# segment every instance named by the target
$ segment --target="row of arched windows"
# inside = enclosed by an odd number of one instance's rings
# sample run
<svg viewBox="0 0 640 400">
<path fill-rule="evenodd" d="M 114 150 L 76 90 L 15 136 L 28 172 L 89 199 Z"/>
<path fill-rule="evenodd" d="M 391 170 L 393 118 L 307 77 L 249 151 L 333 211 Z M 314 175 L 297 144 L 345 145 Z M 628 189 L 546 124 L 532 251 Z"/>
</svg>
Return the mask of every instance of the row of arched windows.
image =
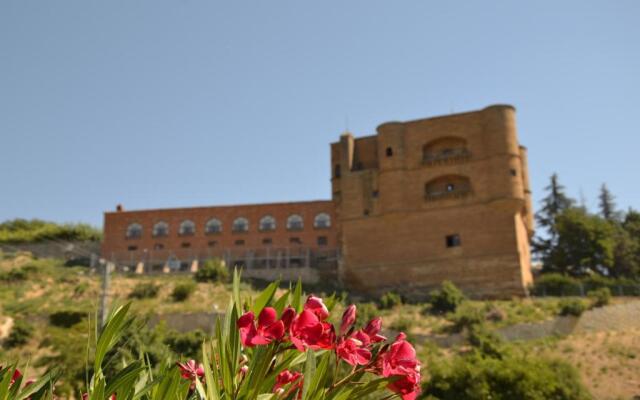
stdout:
<svg viewBox="0 0 640 400">
<path fill-rule="evenodd" d="M 303 217 L 297 214 L 291 214 L 286 221 L 286 229 L 294 231 L 304 229 L 304 222 Z M 270 215 L 265 215 L 260 219 L 258 227 L 259 231 L 274 231 L 276 228 L 276 219 Z M 318 213 L 314 219 L 313 226 L 319 229 L 331 227 L 331 218 L 329 214 L 325 213 Z M 196 224 L 190 220 L 185 220 L 179 225 L 178 234 L 182 236 L 189 236 L 195 234 L 196 230 Z M 212 218 L 206 222 L 204 230 L 206 234 L 213 234 L 222 232 L 222 222 L 216 218 Z M 169 224 L 163 221 L 155 223 L 152 229 L 152 236 L 157 237 L 169 236 Z M 249 220 L 244 217 L 237 217 L 232 224 L 232 232 L 249 232 Z M 126 238 L 141 238 L 143 229 L 142 225 L 138 223 L 132 223 L 127 227 Z"/>
</svg>

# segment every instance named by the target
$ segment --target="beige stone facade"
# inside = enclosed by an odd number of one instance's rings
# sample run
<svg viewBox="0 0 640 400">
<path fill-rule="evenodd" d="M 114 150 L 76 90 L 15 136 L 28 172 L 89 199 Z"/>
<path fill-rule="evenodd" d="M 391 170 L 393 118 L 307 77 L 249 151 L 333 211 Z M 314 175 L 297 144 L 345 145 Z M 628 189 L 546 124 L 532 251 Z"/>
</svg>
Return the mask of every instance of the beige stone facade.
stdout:
<svg viewBox="0 0 640 400">
<path fill-rule="evenodd" d="M 420 296 L 443 280 L 451 280 L 466 291 L 477 296 L 496 296 L 523 295 L 532 280 L 530 266 L 529 239 L 534 231 L 525 147 L 519 145 L 516 132 L 515 110 L 512 106 L 495 105 L 478 111 L 405 122 L 390 122 L 378 126 L 377 135 L 357 138 L 347 133 L 331 145 L 333 198 L 340 223 L 340 237 L 342 254 L 341 275 L 347 286 L 360 291 L 379 293 L 392 289 L 400 289 L 405 294 Z"/>
<path fill-rule="evenodd" d="M 353 291 L 376 294 L 395 289 L 406 295 L 421 297 L 444 280 L 451 280 L 471 295 L 487 297 L 502 297 L 525 294 L 531 280 L 529 240 L 533 232 L 533 215 L 525 148 L 518 144 L 514 108 L 507 105 L 496 105 L 477 111 L 405 122 L 390 122 L 378 126 L 376 135 L 355 138 L 349 133 L 342 135 L 339 142 L 331 144 L 332 200 L 290 203 L 113 212 L 105 213 L 105 238 L 102 250 L 106 257 L 133 265 L 141 262 L 154 263 L 173 258 L 185 264 L 208 257 L 220 257 L 248 268 L 326 268 L 330 263 L 338 264 L 336 279 Z M 233 227 L 239 219 L 246 219 L 246 229 L 238 230 Z M 299 216 L 301 226 L 290 226 L 292 216 Z M 213 220 L 220 222 L 220 229 L 210 229 Z M 326 222 L 317 224 L 318 216 L 325 216 Z M 159 235 L 156 229 L 162 224 L 166 225 Z"/>
</svg>

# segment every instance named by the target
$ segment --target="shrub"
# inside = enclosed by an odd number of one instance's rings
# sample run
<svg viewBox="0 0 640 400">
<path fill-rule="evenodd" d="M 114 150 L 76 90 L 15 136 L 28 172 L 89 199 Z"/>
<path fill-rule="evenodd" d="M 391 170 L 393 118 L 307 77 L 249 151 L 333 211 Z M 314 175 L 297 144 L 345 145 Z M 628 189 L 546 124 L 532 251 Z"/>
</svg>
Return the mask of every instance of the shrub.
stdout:
<svg viewBox="0 0 640 400">
<path fill-rule="evenodd" d="M 380 298 L 379 303 L 379 308 L 384 310 L 385 309 L 391 309 L 397 306 L 402 304 L 402 300 L 400 296 L 396 293 L 392 292 L 387 292 Z"/>
<path fill-rule="evenodd" d="M 600 307 L 605 306 L 609 304 L 611 299 L 611 290 L 607 287 L 601 287 L 601 288 L 589 291 L 587 295 L 591 300 L 593 307 Z"/>
<path fill-rule="evenodd" d="M 466 299 L 464 295 L 451 281 L 445 281 L 441 283 L 441 288 L 430 292 L 430 297 L 429 302 L 431 306 L 431 311 L 437 313 L 454 312 L 459 305 Z"/>
<path fill-rule="evenodd" d="M 205 340 L 206 336 L 202 330 L 196 329 L 196 330 L 185 333 L 172 332 L 168 333 L 164 341 L 165 344 L 175 353 L 185 358 L 196 359 L 201 359 L 200 355 L 203 341 Z"/>
<path fill-rule="evenodd" d="M 49 240 L 84 241 L 96 241 L 101 240 L 102 232 L 98 229 L 86 224 L 59 224 L 35 219 L 31 220 L 20 219 L 16 219 L 0 223 L 0 243 L 7 244 L 11 244 L 31 242 L 39 242 Z"/>
<path fill-rule="evenodd" d="M 587 309 L 583 301 L 579 299 L 563 299 L 559 304 L 560 309 L 559 310 L 559 314 L 563 316 L 579 316 Z"/>
<path fill-rule="evenodd" d="M 181 302 L 187 300 L 190 296 L 196 289 L 196 285 L 192 282 L 187 282 L 183 283 L 180 283 L 175 286 L 173 290 L 171 295 L 174 301 Z"/>
<path fill-rule="evenodd" d="M 494 304 L 488 304 L 485 310 L 485 319 L 494 322 L 500 322 L 506 320 L 507 314 L 503 309 Z"/>
<path fill-rule="evenodd" d="M 77 324 L 83 320 L 87 315 L 85 312 L 78 311 L 72 310 L 62 310 L 50 314 L 49 319 L 51 325 L 64 328 L 69 328 Z"/>
<path fill-rule="evenodd" d="M 10 333 L 4 343 L 4 347 L 10 348 L 19 347 L 25 345 L 32 336 L 34 330 L 32 325 L 23 320 L 16 320 L 12 328 Z"/>
<path fill-rule="evenodd" d="M 403 332 L 407 333 L 410 331 L 414 324 L 414 320 L 410 318 L 406 317 L 402 316 L 404 317 L 400 317 L 393 322 L 389 327 L 393 330 L 399 332 Z"/>
<path fill-rule="evenodd" d="M 15 268 L 3 273 L 0 273 L 0 280 L 7 282 L 15 282 L 24 281 L 26 280 L 28 275 L 27 273 L 28 272 L 23 269 L 17 269 Z"/>
<path fill-rule="evenodd" d="M 430 379 L 424 386 L 424 398 L 434 398 L 442 400 L 482 400 L 486 399 L 499 400 L 545 400 L 549 399 L 562 400 L 591 400 L 591 396 L 584 387 L 575 368 L 565 362 L 532 356 L 524 357 L 503 353 L 503 358 L 485 357 L 473 351 L 470 355 L 454 357 L 452 361 L 442 360 L 428 363 Z"/>
<path fill-rule="evenodd" d="M 151 282 L 143 282 L 137 284 L 129 295 L 129 298 L 142 299 L 151 298 L 155 298 L 157 295 L 159 290 L 159 286 Z"/>
<path fill-rule="evenodd" d="M 532 292 L 534 295 L 557 296 L 581 295 L 581 286 L 580 281 L 572 277 L 556 273 L 548 273 L 536 278 Z"/>
<path fill-rule="evenodd" d="M 221 260 L 217 259 L 211 259 L 204 262 L 202 266 L 198 268 L 198 270 L 194 276 L 194 279 L 198 282 L 224 282 L 228 281 L 229 277 L 229 273 L 227 268 Z"/>
<path fill-rule="evenodd" d="M 482 308 L 468 304 L 464 304 L 457 308 L 454 314 L 451 315 L 450 319 L 453 324 L 450 328 L 450 331 L 457 333 L 461 332 L 465 329 L 468 329 L 475 325 L 484 323 L 484 312 Z"/>
</svg>

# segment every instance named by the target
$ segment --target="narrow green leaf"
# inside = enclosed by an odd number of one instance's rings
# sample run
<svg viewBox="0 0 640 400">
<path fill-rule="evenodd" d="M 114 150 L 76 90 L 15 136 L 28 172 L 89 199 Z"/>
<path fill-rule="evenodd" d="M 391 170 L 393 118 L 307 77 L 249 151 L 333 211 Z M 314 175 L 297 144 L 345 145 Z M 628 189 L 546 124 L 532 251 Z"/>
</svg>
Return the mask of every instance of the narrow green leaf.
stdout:
<svg viewBox="0 0 640 400">
<path fill-rule="evenodd" d="M 255 300 L 253 305 L 252 310 L 257 317 L 264 307 L 267 306 L 272 299 L 279 285 L 279 281 L 273 282 L 265 288 Z"/>
<path fill-rule="evenodd" d="M 292 303 L 292 307 L 296 310 L 297 313 L 301 313 L 303 304 L 302 299 L 302 283 L 300 278 L 299 278 L 296 286 L 293 293 Z"/>
<path fill-rule="evenodd" d="M 304 372 L 304 378 L 305 376 L 303 387 L 302 396 L 302 400 L 306 400 L 310 399 L 310 394 L 311 394 L 309 390 L 311 386 L 316 370 L 315 355 L 312 349 L 308 349 L 306 353 L 307 355 Z"/>
<path fill-rule="evenodd" d="M 283 311 L 290 302 L 289 296 L 290 297 L 291 290 L 288 290 L 274 302 L 273 306 L 276 311 L 279 315 L 281 315 Z"/>
<path fill-rule="evenodd" d="M 209 360 L 213 359 L 209 355 L 209 344 L 205 341 L 202 346 L 202 351 L 204 363 L 204 369 L 205 373 L 204 377 L 206 385 L 206 393 L 202 390 L 202 385 L 200 384 L 198 389 L 201 394 L 202 398 L 210 400 L 218 400 L 218 383 L 216 378 L 214 378 L 213 371 L 210 364 Z M 213 360 L 215 370 L 215 364 L 215 360 Z M 197 386 L 199 383 L 197 381 Z"/>
</svg>

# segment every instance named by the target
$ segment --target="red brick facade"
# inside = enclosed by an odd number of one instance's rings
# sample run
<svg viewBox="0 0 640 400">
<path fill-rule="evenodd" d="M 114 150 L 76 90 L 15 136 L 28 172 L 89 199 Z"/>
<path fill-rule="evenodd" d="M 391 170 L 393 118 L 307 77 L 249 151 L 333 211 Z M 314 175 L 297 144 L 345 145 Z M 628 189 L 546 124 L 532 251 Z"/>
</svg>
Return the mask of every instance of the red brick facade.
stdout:
<svg viewBox="0 0 640 400">
<path fill-rule="evenodd" d="M 496 105 L 477 111 L 404 122 L 390 122 L 378 126 L 376 135 L 354 138 L 349 132 L 331 145 L 332 200 L 289 203 L 110 212 L 105 214 L 103 257 L 127 264 L 157 264 L 171 259 L 186 263 L 211 257 L 222 257 L 231 265 L 238 264 L 253 267 L 287 268 L 291 266 L 338 266 L 338 278 L 351 289 L 372 294 L 394 289 L 419 296 L 446 279 L 452 280 L 468 292 L 480 296 L 523 295 L 531 281 L 529 239 L 534 231 L 526 149 L 518 144 L 514 108 L 507 105 Z M 246 232 L 233 232 L 234 220 L 244 217 L 249 224 Z M 275 224 L 272 230 L 260 229 L 260 220 L 271 215 Z M 301 216 L 303 227 L 287 227 L 287 221 L 293 215 Z M 221 224 L 221 232 L 207 232 L 207 225 L 215 217 Z M 167 224 L 163 235 L 152 235 L 159 222 Z M 319 214 L 328 221 L 322 228 L 313 223 Z M 184 221 L 191 221 L 186 232 L 179 232 Z"/>
</svg>

